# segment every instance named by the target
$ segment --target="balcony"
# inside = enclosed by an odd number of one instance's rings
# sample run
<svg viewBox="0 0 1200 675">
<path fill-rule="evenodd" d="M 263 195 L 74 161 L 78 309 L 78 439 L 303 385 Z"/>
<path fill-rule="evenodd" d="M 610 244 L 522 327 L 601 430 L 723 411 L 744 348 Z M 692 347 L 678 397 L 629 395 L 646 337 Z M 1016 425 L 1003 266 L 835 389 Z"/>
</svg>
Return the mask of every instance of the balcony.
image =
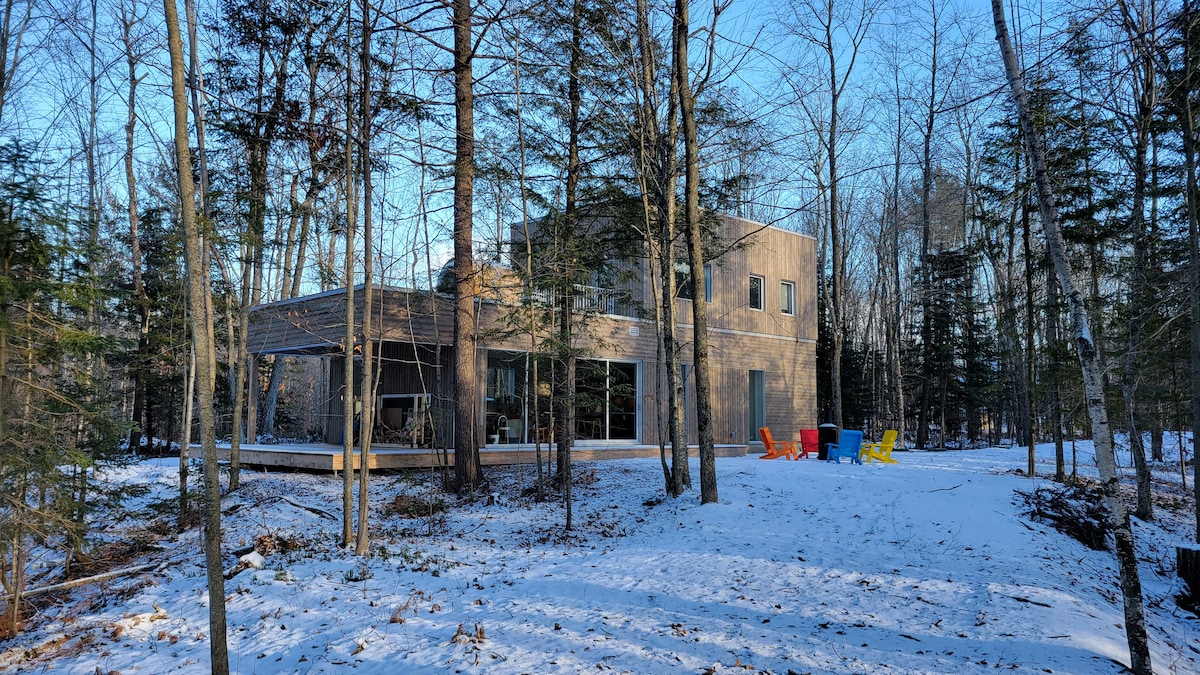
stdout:
<svg viewBox="0 0 1200 675">
<path fill-rule="evenodd" d="M 632 317 L 638 316 L 638 308 L 629 291 L 612 289 L 595 286 L 577 284 L 573 285 L 572 311 L 578 313 L 596 313 Z M 535 298 L 539 303 L 551 304 L 551 293 L 547 291 L 535 291 Z"/>
</svg>

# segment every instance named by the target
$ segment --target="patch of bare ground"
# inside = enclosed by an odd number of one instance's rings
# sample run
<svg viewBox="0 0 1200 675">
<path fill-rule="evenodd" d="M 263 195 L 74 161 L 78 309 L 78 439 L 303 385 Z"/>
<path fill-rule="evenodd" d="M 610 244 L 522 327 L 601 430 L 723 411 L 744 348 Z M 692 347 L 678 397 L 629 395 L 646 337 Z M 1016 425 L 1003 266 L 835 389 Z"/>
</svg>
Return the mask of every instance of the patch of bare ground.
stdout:
<svg viewBox="0 0 1200 675">
<path fill-rule="evenodd" d="M 383 505 L 382 510 L 385 515 L 401 518 L 414 518 L 429 517 L 446 511 L 447 505 L 443 500 L 427 498 L 405 494 L 398 494 L 390 501 Z"/>
</svg>

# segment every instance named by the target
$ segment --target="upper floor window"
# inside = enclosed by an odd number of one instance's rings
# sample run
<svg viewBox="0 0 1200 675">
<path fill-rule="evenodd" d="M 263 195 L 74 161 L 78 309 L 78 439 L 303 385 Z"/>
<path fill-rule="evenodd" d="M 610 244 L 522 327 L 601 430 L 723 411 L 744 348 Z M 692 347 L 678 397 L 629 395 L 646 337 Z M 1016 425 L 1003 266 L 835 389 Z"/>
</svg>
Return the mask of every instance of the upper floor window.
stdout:
<svg viewBox="0 0 1200 675">
<path fill-rule="evenodd" d="M 678 298 L 693 300 L 695 296 L 695 289 L 691 274 L 690 263 L 678 261 L 675 263 L 676 293 Z M 711 304 L 713 296 L 713 272 L 711 263 L 705 263 L 703 267 L 704 285 L 704 300 Z"/>
<path fill-rule="evenodd" d="M 682 261 L 678 261 L 674 262 L 675 274 L 676 297 L 690 300 L 694 299 L 694 285 L 692 281 L 690 264 Z"/>
<path fill-rule="evenodd" d="M 781 313 L 785 315 L 795 315 L 796 311 L 795 299 L 795 286 L 794 282 L 784 281 L 781 284 Z"/>
<path fill-rule="evenodd" d="M 750 275 L 749 280 L 749 305 L 752 310 L 764 310 L 764 290 L 765 282 L 764 277 L 756 275 Z"/>
</svg>

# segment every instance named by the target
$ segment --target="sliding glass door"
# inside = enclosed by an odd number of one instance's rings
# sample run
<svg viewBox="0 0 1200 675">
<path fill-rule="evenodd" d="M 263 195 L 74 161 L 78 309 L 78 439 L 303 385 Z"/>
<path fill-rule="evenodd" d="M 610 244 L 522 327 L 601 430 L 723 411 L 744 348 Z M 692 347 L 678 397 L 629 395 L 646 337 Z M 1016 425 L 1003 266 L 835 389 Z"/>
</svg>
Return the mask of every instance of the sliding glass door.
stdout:
<svg viewBox="0 0 1200 675">
<path fill-rule="evenodd" d="M 638 439 L 638 364 L 604 361 L 580 360 L 577 369 L 577 390 L 576 437 L 581 440 L 623 440 L 634 441 Z"/>
</svg>

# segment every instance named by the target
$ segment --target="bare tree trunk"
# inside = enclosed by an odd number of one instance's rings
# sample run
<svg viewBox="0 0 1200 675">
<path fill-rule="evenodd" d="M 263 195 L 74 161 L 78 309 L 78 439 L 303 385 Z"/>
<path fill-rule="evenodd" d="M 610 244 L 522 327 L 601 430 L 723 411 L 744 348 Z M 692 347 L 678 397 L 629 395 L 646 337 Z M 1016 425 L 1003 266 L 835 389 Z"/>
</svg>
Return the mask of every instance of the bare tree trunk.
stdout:
<svg viewBox="0 0 1200 675">
<path fill-rule="evenodd" d="M 1136 516 L 1144 520 L 1153 520 L 1150 473 L 1146 461 L 1142 430 L 1143 409 L 1138 404 L 1138 376 L 1145 365 L 1142 342 L 1142 327 L 1148 306 L 1153 300 L 1146 272 L 1152 263 L 1145 213 L 1149 174 L 1148 157 L 1152 135 L 1153 116 L 1157 103 L 1156 77 L 1152 49 L 1146 42 L 1156 28 L 1153 14 L 1134 17 L 1125 3 L 1119 3 L 1124 18 L 1123 25 L 1134 47 L 1131 66 L 1133 85 L 1136 95 L 1136 111 L 1131 121 L 1133 144 L 1130 170 L 1133 177 L 1132 204 L 1129 226 L 1132 252 L 1128 298 L 1130 305 L 1130 318 L 1128 322 L 1127 350 L 1122 361 L 1122 392 L 1127 420 L 1130 450 L 1137 477 L 1137 498 Z"/>
<path fill-rule="evenodd" d="M 844 143 L 842 98 L 845 93 L 867 34 L 880 8 L 879 0 L 860 0 L 840 6 L 833 0 L 793 0 L 792 19 L 801 38 L 818 49 L 823 63 L 819 69 L 819 79 L 814 79 L 814 88 L 821 92 L 828 115 L 807 113 L 821 149 L 814 171 L 817 192 L 822 202 L 818 207 L 828 224 L 823 230 L 829 237 L 830 276 L 819 285 L 825 300 L 831 341 L 830 366 L 830 417 L 838 427 L 843 426 L 842 359 L 846 329 L 844 299 L 847 255 L 842 206 L 839 192 L 843 178 L 839 173 L 839 163 Z"/>
<path fill-rule="evenodd" d="M 827 30 L 826 46 L 829 65 L 830 116 L 828 132 L 826 138 L 826 161 L 829 178 L 827 216 L 829 225 L 831 266 L 830 301 L 827 308 L 830 318 L 831 352 L 830 356 L 831 388 L 831 413 L 833 424 L 843 428 L 842 382 L 841 365 L 844 338 L 843 299 L 845 280 L 845 256 L 838 195 L 839 179 L 837 168 L 838 152 L 838 131 L 840 91 L 838 87 L 836 53 L 832 36 Z M 828 26 L 832 25 L 834 8 L 833 0 L 826 0 Z"/>
<path fill-rule="evenodd" d="M 1164 446 L 1163 442 L 1165 433 L 1167 432 L 1164 405 L 1160 400 L 1155 405 L 1154 413 L 1152 417 L 1151 444 L 1151 459 L 1156 462 L 1165 462 Z"/>
<path fill-rule="evenodd" d="M 579 151 L 581 96 L 580 70 L 582 58 L 583 22 L 583 4 L 581 0 L 574 0 L 571 11 L 571 39 L 567 73 L 568 135 L 567 162 L 564 190 L 564 227 L 556 228 L 557 251 L 564 257 L 559 262 L 567 277 L 558 296 L 559 300 L 558 349 L 563 366 L 560 380 L 556 383 L 559 425 L 556 441 L 557 456 L 556 460 L 557 478 L 562 488 L 565 510 L 565 530 L 573 529 L 572 460 L 571 453 L 576 434 L 577 406 L 576 388 L 577 376 L 577 358 L 574 342 L 574 293 L 573 280 L 578 270 L 570 258 L 579 223 L 577 198 L 581 167 Z"/>
<path fill-rule="evenodd" d="M 9 372 L 9 362 L 10 354 L 8 321 L 0 321 L 0 401 L 11 401 L 13 395 L 11 379 Z M 6 405 L 0 405 L 0 439 L 6 438 L 8 413 Z M 11 263 L 8 256 L 4 256 L 0 261 L 0 275 L 5 279 L 11 278 Z M 7 316 L 10 305 L 6 294 L 0 294 L 0 316 Z"/>
<path fill-rule="evenodd" d="M 354 388 L 356 322 L 354 278 L 355 274 L 355 234 L 357 218 L 355 185 L 353 127 L 352 120 L 353 74 L 351 54 L 352 37 L 349 17 L 353 0 L 347 0 L 347 38 L 345 111 L 346 121 L 344 159 L 344 200 L 346 212 L 344 279 L 346 290 L 346 328 L 344 337 L 342 394 L 343 398 L 343 519 L 342 546 L 349 547 L 355 536 L 353 517 L 353 451 L 357 429 L 356 414 L 359 403 Z"/>
<path fill-rule="evenodd" d="M 329 171 L 322 176 L 320 151 L 323 140 L 313 130 L 306 138 L 310 174 L 303 201 L 297 203 L 295 196 L 298 186 L 298 177 L 292 184 L 292 202 L 294 210 L 290 224 L 283 268 L 283 282 L 280 289 L 280 298 L 293 298 L 299 296 L 303 281 L 307 249 L 310 239 L 314 205 L 319 194 L 328 184 Z M 277 356 L 274 360 L 264 406 L 262 430 L 267 434 L 275 434 L 275 424 L 278 408 L 278 398 L 287 363 L 287 356 Z M 312 58 L 309 67 L 307 127 L 311 130 L 317 129 L 317 112 L 323 105 L 317 89 L 321 64 L 320 58 Z M 298 223 L 299 233 L 292 236 Z M 326 45 L 321 45 L 322 53 Z"/>
<path fill-rule="evenodd" d="M 331 172 L 326 171 L 323 178 L 321 151 L 326 137 L 318 135 L 317 114 L 324 104 L 317 90 L 322 59 L 314 57 L 306 60 L 308 75 L 307 101 L 308 105 L 307 130 L 305 141 L 308 158 L 308 181 L 303 202 L 296 201 L 296 192 L 299 188 L 299 176 L 292 180 L 292 212 L 289 216 L 287 242 L 284 248 L 282 278 L 280 289 L 280 299 L 298 297 L 304 277 L 306 255 L 312 230 L 313 208 L 318 196 L 329 184 Z M 288 356 L 277 356 L 271 359 L 271 375 L 263 403 L 263 435 L 276 435 L 275 424 L 284 376 L 287 370 Z M 317 47 L 318 54 L 324 54 L 329 42 L 324 42 Z M 334 31 L 330 31 L 324 40 L 331 40 Z M 313 44 L 307 41 L 306 48 L 311 49 Z"/>
<path fill-rule="evenodd" d="M 278 412 L 278 399 L 287 365 L 287 357 L 283 355 L 275 355 L 271 360 L 271 372 L 264 400 L 262 432 L 264 435 L 275 436 L 275 422 Z"/>
<path fill-rule="evenodd" d="M 236 389 L 234 397 L 234 430 L 231 447 L 230 480 L 231 489 L 236 489 L 240 479 L 240 444 L 244 434 L 240 433 L 244 415 L 245 441 L 252 443 L 257 441 L 259 401 L 261 390 L 258 355 L 247 353 L 250 307 L 262 303 L 267 207 L 269 158 L 272 145 L 287 111 L 286 95 L 293 34 L 283 31 L 285 41 L 269 48 L 280 53 L 268 54 L 268 43 L 260 37 L 257 41 L 258 65 L 253 84 L 255 88 L 254 105 L 249 122 L 241 132 L 247 155 L 247 170 L 249 182 L 247 230 L 236 348 Z M 264 33 L 270 30 L 267 3 L 262 3 L 257 30 Z M 268 74 L 268 66 L 273 66 L 274 70 Z"/>
<path fill-rule="evenodd" d="M 231 356 L 233 387 L 230 451 L 230 473 L 229 486 L 231 491 L 236 490 L 240 483 L 240 449 L 245 431 L 243 414 L 246 406 L 247 371 L 251 364 L 246 351 L 246 338 L 249 320 L 250 288 L 252 275 L 253 241 L 247 241 L 242 248 L 243 252 L 241 286 L 241 296 L 237 311 L 236 333 L 232 340 L 233 352 Z"/>
<path fill-rule="evenodd" d="M 678 179 L 676 156 L 678 133 L 679 72 L 672 61 L 668 92 L 668 109 L 665 134 L 659 136 L 655 151 L 658 157 L 656 177 L 657 207 L 662 255 L 661 270 L 663 322 L 664 330 L 662 340 L 665 354 L 668 386 L 669 436 L 672 447 L 672 480 L 670 492 L 677 497 L 692 487 L 690 470 L 684 387 L 680 358 L 676 311 L 677 286 L 675 277 L 677 208 L 676 188 Z"/>
<path fill-rule="evenodd" d="M 529 353 L 525 354 L 524 375 L 524 395 L 523 408 L 525 415 L 522 426 L 525 440 L 531 438 L 535 447 L 535 459 L 537 466 L 536 492 L 538 502 L 545 499 L 545 473 L 543 469 L 541 439 L 535 428 L 540 419 L 539 397 L 536 388 L 539 380 L 537 362 L 530 357 L 538 351 L 537 308 L 533 300 L 535 288 L 533 270 L 534 265 L 529 213 L 529 199 L 526 182 L 527 162 L 521 83 L 520 39 L 519 35 L 512 41 L 517 50 L 514 56 L 515 114 L 516 118 L 519 159 L 518 177 L 521 205 L 521 225 L 524 242 L 525 270 L 527 282 L 525 291 L 530 299 L 528 304 Z"/>
<path fill-rule="evenodd" d="M 185 0 L 186 23 L 188 34 L 188 66 L 187 79 L 196 135 L 196 144 L 199 163 L 199 191 L 196 196 L 201 219 L 198 224 L 203 258 L 204 282 L 206 288 L 211 288 L 211 248 L 208 233 L 212 226 L 211 201 L 208 197 L 210 188 L 206 144 L 206 100 L 203 76 L 200 65 L 198 42 L 198 17 L 194 0 Z M 181 528 L 187 523 L 189 499 L 187 493 L 189 468 L 187 459 L 190 448 L 191 429 L 195 412 L 195 401 L 197 357 L 193 348 L 189 362 L 189 379 L 185 388 L 188 399 L 185 405 L 184 432 L 185 441 L 182 445 L 180 461 Z M 211 291 L 204 294 L 205 305 L 201 308 L 187 306 L 187 312 L 200 312 L 212 322 L 215 315 Z M 209 343 L 212 350 L 209 358 L 214 368 L 217 362 L 215 338 Z"/>
<path fill-rule="evenodd" d="M 568 283 L 557 295 L 560 308 L 557 327 L 561 349 L 565 349 L 565 358 L 561 359 L 562 367 L 555 382 L 555 406 L 557 411 L 556 446 L 557 454 L 556 467 L 557 477 L 563 492 L 565 511 L 565 530 L 573 530 L 573 512 L 571 454 L 571 447 L 576 434 L 576 407 L 573 402 L 574 394 L 572 386 L 577 376 L 577 363 L 574 351 L 571 347 L 572 308 L 574 300 L 571 284 Z"/>
<path fill-rule="evenodd" d="M 1055 464 L 1055 481 L 1061 483 L 1065 482 L 1065 462 L 1062 405 L 1061 394 L 1057 381 L 1051 393 L 1051 412 L 1054 422 Z"/>
<path fill-rule="evenodd" d="M 98 0 L 91 0 L 88 42 L 89 70 L 87 81 L 87 125 L 83 138 L 87 191 L 87 247 L 83 259 L 85 267 L 84 277 L 88 291 L 82 299 L 86 306 L 86 330 L 89 335 L 97 336 L 99 331 L 100 311 L 98 268 L 100 244 L 99 178 L 97 170 L 98 148 L 98 82 L 100 77 L 96 41 L 98 22 Z M 74 508 L 76 521 L 82 525 L 87 514 L 89 495 L 89 465 L 94 467 L 99 461 L 96 449 L 92 448 L 86 451 L 90 461 L 77 464 L 77 491 Z M 89 350 L 85 357 L 86 378 L 92 379 L 101 365 L 100 357 Z M 84 436 L 85 430 L 81 419 L 76 431 L 75 447 L 85 447 Z M 77 543 L 71 542 L 67 565 L 76 553 Z M 83 394 L 89 401 L 94 398 L 94 393 Z"/>
<path fill-rule="evenodd" d="M 202 242 L 208 238 L 204 236 L 205 228 L 211 228 L 211 203 L 208 198 L 210 185 L 207 164 L 206 139 L 206 97 L 204 91 L 204 82 L 198 52 L 198 18 L 194 0 L 185 0 L 186 21 L 188 29 L 188 83 L 195 126 L 199 165 L 200 190 L 197 196 L 201 215 L 205 221 L 201 225 Z M 211 299 L 206 306 L 206 311 L 211 313 Z"/>
<path fill-rule="evenodd" d="M 1129 448 L 1135 472 L 1137 499 L 1134 515 L 1143 520 L 1153 520 L 1151 478 L 1146 458 L 1143 430 L 1140 425 L 1142 416 L 1137 399 L 1134 368 L 1135 359 L 1131 352 L 1126 354 L 1125 362 L 1126 366 L 1122 375 L 1122 394 L 1128 427 Z M 1130 324 L 1136 323 L 1139 319 L 1131 319 Z M 1134 330 L 1131 324 L 1130 331 Z"/>
<path fill-rule="evenodd" d="M 188 85 L 195 125 L 199 168 L 200 187 L 197 197 L 202 221 L 198 223 L 206 289 L 210 287 L 209 278 L 209 252 L 205 230 L 211 226 L 211 205 L 208 199 L 209 181 L 207 168 L 205 99 L 203 91 L 203 78 L 200 68 L 198 50 L 198 19 L 194 0 L 185 0 L 185 11 L 188 36 Z M 179 467 L 180 513 L 177 526 L 181 533 L 190 525 L 190 500 L 188 490 L 190 445 L 195 403 L 196 377 L 198 358 L 193 344 L 188 357 L 188 372 L 186 378 L 182 438 L 180 450 Z M 198 312 L 212 320 L 213 312 L 211 293 L 204 293 L 204 307 L 186 306 L 185 311 L 194 314 Z M 209 357 L 215 368 L 216 359 L 215 352 Z M 210 344 L 215 351 L 215 339 Z"/>
<path fill-rule="evenodd" d="M 690 474 L 688 470 L 686 438 L 680 438 L 684 432 L 682 405 L 678 395 L 682 385 L 677 362 L 674 267 L 674 198 L 675 172 L 673 155 L 663 151 L 665 136 L 675 137 L 676 80 L 674 70 L 670 70 L 670 85 L 668 130 L 661 134 L 659 128 L 656 63 L 649 23 L 649 0 L 636 0 L 636 27 L 638 56 L 640 65 L 638 87 L 641 97 L 638 122 L 640 159 L 639 174 L 646 239 L 650 261 L 650 282 L 655 290 L 655 311 L 657 365 L 655 376 L 657 431 L 666 492 L 674 497 L 682 494 L 684 480 L 690 485 Z M 666 445 L 672 445 L 671 462 L 667 462 Z M 664 145 L 672 148 L 676 145 L 672 139 Z"/>
<path fill-rule="evenodd" d="M 194 399 L 196 376 L 196 356 L 194 348 L 187 350 L 188 354 L 187 358 L 188 368 L 185 380 L 184 391 L 184 407 L 179 458 L 179 513 L 177 521 L 177 532 L 181 533 L 186 530 L 190 522 L 189 512 L 191 507 L 188 489 L 191 431 L 194 412 Z"/>
<path fill-rule="evenodd" d="M 1196 87 L 1192 48 L 1195 37 L 1195 8 L 1190 0 L 1185 0 L 1182 17 L 1184 85 L 1181 92 L 1182 132 L 1186 179 L 1186 199 L 1189 240 L 1190 333 L 1189 347 L 1191 416 L 1193 469 L 1193 493 L 1195 508 L 1195 521 L 1194 540 L 1200 543 L 1200 461 L 1196 461 L 1197 453 L 1196 437 L 1200 429 L 1200 203 L 1200 189 L 1197 178 L 1197 155 L 1195 115 L 1192 104 L 1192 97 Z"/>
<path fill-rule="evenodd" d="M 192 330 L 194 351 L 198 359 L 197 373 L 206 494 L 205 549 L 209 604 L 209 624 L 211 672 L 218 675 L 228 675 L 229 671 L 221 548 L 220 503 L 220 478 L 217 465 L 215 419 L 213 404 L 215 368 L 211 311 L 202 312 L 192 311 Z M 188 264 L 188 292 L 190 304 L 194 309 L 206 307 L 205 297 L 209 292 L 202 262 L 205 258 L 197 224 L 188 132 L 187 107 L 182 43 L 175 0 L 164 0 L 171 65 L 175 136 L 175 148 L 178 164 L 181 224 L 184 231 L 186 259 Z"/>
<path fill-rule="evenodd" d="M 691 275 L 694 289 L 692 305 L 693 311 L 693 352 L 696 396 L 697 426 L 699 439 L 701 504 L 718 502 L 718 496 L 715 465 L 715 451 L 712 424 L 706 304 L 702 295 L 704 272 L 703 243 L 701 237 L 699 197 L 699 147 L 692 89 L 689 83 L 688 58 L 689 17 L 688 0 L 676 0 L 675 10 L 674 51 L 675 68 L 678 85 L 679 109 L 684 140 L 685 162 L 685 223 Z"/>
<path fill-rule="evenodd" d="M 1002 0 L 991 0 L 997 39 L 1026 145 L 1034 171 L 1040 212 L 1049 252 L 1052 258 L 1059 283 L 1070 309 L 1073 338 L 1080 361 L 1088 412 L 1092 425 L 1096 458 L 1106 507 L 1108 524 L 1114 534 L 1125 613 L 1125 624 L 1130 653 L 1130 669 L 1138 675 L 1150 675 L 1152 670 L 1135 546 L 1128 513 L 1121 495 L 1114 453 L 1112 434 L 1108 421 L 1103 388 L 1082 294 L 1075 286 L 1060 228 L 1056 203 L 1047 172 L 1044 142 L 1036 132 L 1017 60 L 1009 40 Z"/>
<path fill-rule="evenodd" d="M 1060 373 L 1062 364 L 1058 362 L 1058 350 L 1052 346 L 1060 344 L 1059 316 L 1057 311 L 1047 311 L 1044 330 L 1047 344 L 1052 348 L 1047 352 L 1052 354 L 1053 361 L 1048 364 L 1052 380 L 1048 393 L 1048 415 L 1053 425 L 1053 437 L 1055 445 L 1055 481 L 1061 483 L 1065 482 L 1065 464 L 1062 405 Z M 1052 308 L 1058 308 L 1057 290 L 1055 284 L 1048 284 L 1048 298 L 1047 305 Z"/>
<path fill-rule="evenodd" d="M 900 67 L 893 72 L 896 95 L 896 141 L 894 156 L 890 211 L 891 278 L 892 294 L 887 324 L 887 356 L 894 399 L 895 423 L 900 447 L 905 445 L 906 418 L 902 356 L 902 282 L 900 274 L 900 213 L 902 149 L 903 137 L 902 129 L 904 118 L 900 97 Z"/>
<path fill-rule="evenodd" d="M 25 537 L 24 528 L 18 524 L 14 529 L 9 547 L 11 548 L 10 559 L 11 568 L 7 580 L 6 589 L 11 597 L 5 615 L 6 630 L 8 636 L 15 636 L 20 632 L 21 624 L 21 607 L 25 582 L 25 548 L 24 543 Z M 23 488 L 19 496 L 24 498 L 25 494 Z"/>
<path fill-rule="evenodd" d="M 1027 453 L 1027 475 L 1031 478 L 1036 477 L 1036 425 L 1037 427 L 1035 396 L 1036 375 L 1035 370 L 1035 340 L 1034 274 L 1030 210 L 1026 208 L 1023 212 L 1022 222 L 1023 226 L 1022 238 L 1024 254 L 1026 323 L 1025 342 L 1025 362 L 1024 383 L 1026 395 L 1024 410 Z"/>
<path fill-rule="evenodd" d="M 373 264 L 373 238 L 372 169 L 370 157 L 372 112 L 371 107 L 371 70 L 370 66 L 371 28 L 370 6 L 368 0 L 362 0 L 362 22 L 361 55 L 359 152 L 362 177 L 362 204 L 364 241 L 363 344 L 362 410 L 360 424 L 360 455 L 357 535 L 355 553 L 361 556 L 367 553 L 369 545 L 369 460 L 374 422 L 375 401 L 374 380 L 374 340 L 372 336 Z"/>
<path fill-rule="evenodd" d="M 930 18 L 932 24 L 931 59 L 929 97 L 925 107 L 925 123 L 922 129 L 921 198 L 921 248 L 920 252 L 922 321 L 921 325 L 922 363 L 920 423 L 918 433 L 918 447 L 926 448 L 933 381 L 935 376 L 944 384 L 944 373 L 941 377 L 936 373 L 932 364 L 934 357 L 934 348 L 932 336 L 932 317 L 935 300 L 933 296 L 931 261 L 931 197 L 934 175 L 932 149 L 936 115 L 938 61 L 937 57 L 939 44 L 936 22 L 938 13 L 933 11 Z M 938 445 L 945 448 L 944 426 L 938 423 L 941 435 Z"/>
<path fill-rule="evenodd" d="M 137 19 L 134 11 L 127 10 L 123 2 L 120 8 L 122 31 L 129 80 L 124 163 L 128 204 L 132 274 L 139 321 L 137 360 L 132 370 L 134 394 L 132 413 L 133 426 L 130 430 L 128 446 L 131 452 L 137 452 L 141 444 L 143 425 L 142 415 L 147 393 L 145 364 L 148 360 L 150 317 L 150 300 L 146 292 L 142 271 L 142 262 L 136 180 L 134 168 L 135 134 L 137 117 L 136 100 L 137 87 L 144 76 L 138 77 L 137 70 L 141 57 L 135 50 L 132 31 Z"/>
<path fill-rule="evenodd" d="M 28 500 L 28 485 L 26 476 L 19 476 L 14 491 L 14 506 L 7 529 L 6 549 L 0 557 L 0 565 L 6 565 L 6 569 L 0 570 L 0 584 L 8 596 L 7 603 L 2 619 L 4 624 L 0 629 L 0 636 L 11 637 L 18 635 L 22 626 L 22 605 L 25 595 L 25 568 L 27 556 L 27 548 L 26 544 L 28 532 L 25 519 L 25 513 L 28 509 L 24 506 Z"/>
<path fill-rule="evenodd" d="M 473 77 L 472 64 L 474 52 L 472 6 L 470 0 L 453 0 L 453 38 L 456 131 L 453 199 L 455 298 L 454 332 L 455 340 L 455 461 L 455 481 L 458 492 L 473 492 L 482 482 L 476 417 L 478 396 L 476 355 L 474 282 L 475 274 L 473 252 L 473 187 L 475 155 Z"/>
<path fill-rule="evenodd" d="M 658 345 L 666 388 L 666 442 L 671 443 L 671 463 L 666 470 L 666 492 L 677 497 L 691 487 L 684 405 L 682 373 L 680 369 L 676 314 L 675 247 L 676 225 L 676 188 L 678 173 L 675 157 L 678 137 L 677 107 L 678 103 L 678 71 L 672 66 L 669 73 L 668 111 L 664 120 L 665 128 L 659 130 L 656 59 L 649 21 L 649 3 L 645 0 L 638 0 L 636 23 L 640 64 L 641 113 L 645 160 L 644 170 L 649 187 L 650 201 L 647 217 L 653 212 L 655 223 L 651 237 L 658 261 L 658 280 L 656 298 Z"/>
<path fill-rule="evenodd" d="M 30 24 L 35 3 L 31 2 L 24 3 L 23 11 L 16 9 L 14 0 L 5 0 L 0 28 L 0 120 L 2 120 L 5 105 L 14 86 L 16 72 L 24 60 L 26 53 L 22 51 L 26 31 Z"/>
</svg>

